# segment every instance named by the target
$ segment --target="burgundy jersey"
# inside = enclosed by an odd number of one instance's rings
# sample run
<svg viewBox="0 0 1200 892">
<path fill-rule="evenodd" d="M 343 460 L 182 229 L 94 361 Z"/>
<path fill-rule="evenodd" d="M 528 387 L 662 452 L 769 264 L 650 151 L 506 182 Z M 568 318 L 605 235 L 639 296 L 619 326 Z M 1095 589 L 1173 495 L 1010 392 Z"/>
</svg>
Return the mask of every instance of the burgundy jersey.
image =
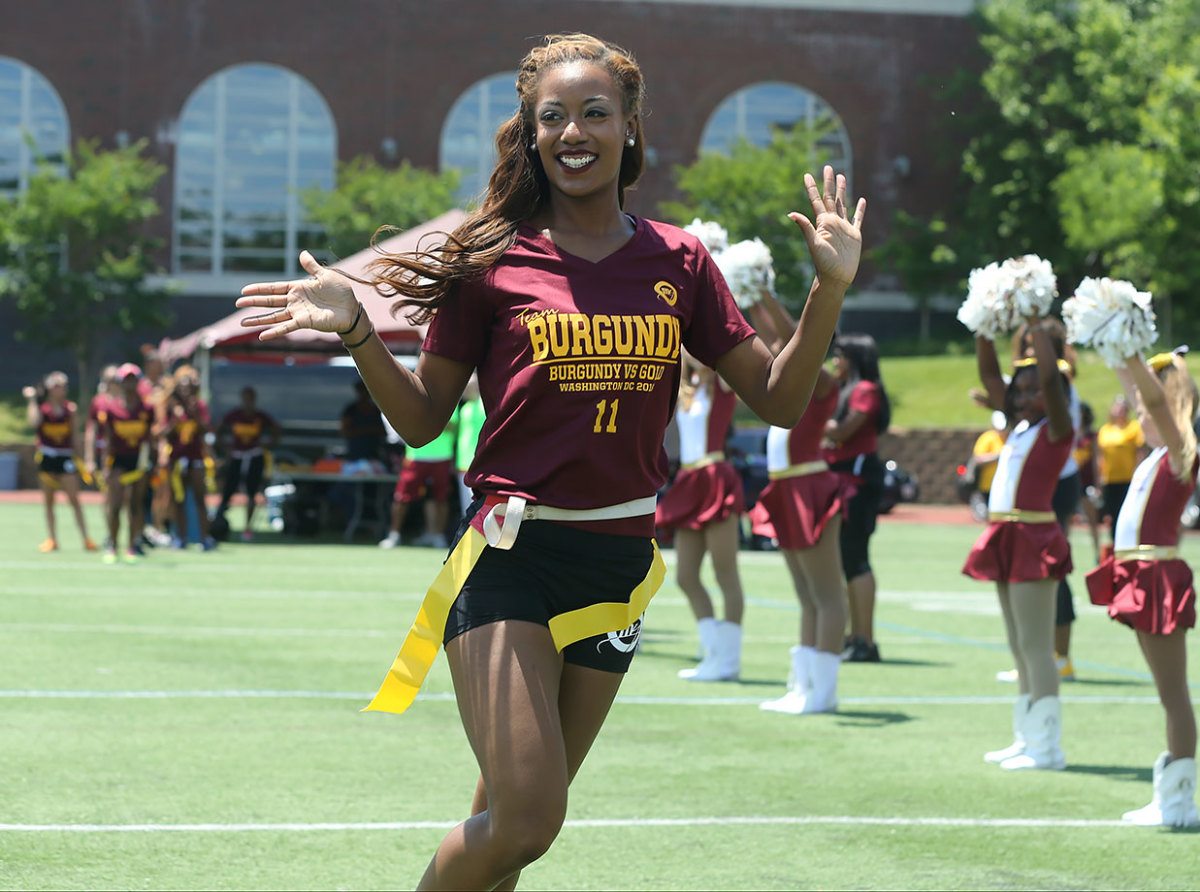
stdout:
<svg viewBox="0 0 1200 892">
<path fill-rule="evenodd" d="M 1026 420 L 1017 424 L 1002 448 L 989 496 L 988 509 L 994 512 L 1006 512 L 1015 510 L 1052 512 L 1052 497 L 1057 484 L 1058 476 L 1074 445 L 1074 436 L 1065 436 L 1056 443 L 1049 439 L 1047 420 L 1043 419 L 1032 426 Z"/>
<path fill-rule="evenodd" d="M 99 393 L 92 398 L 89 407 L 87 422 L 93 427 L 95 448 L 98 455 L 104 452 L 106 447 L 106 426 L 101 417 L 107 407 L 110 397 L 104 393 Z"/>
<path fill-rule="evenodd" d="M 830 387 L 829 392 L 822 398 L 813 395 L 805 412 L 796 426 L 789 430 L 772 426 L 768 431 L 767 446 L 767 466 L 769 472 L 784 470 L 790 466 L 822 459 L 822 442 L 826 423 L 836 410 L 839 395 L 837 387 Z"/>
<path fill-rule="evenodd" d="M 711 453 L 723 450 L 737 403 L 737 396 L 714 377 L 709 385 L 698 389 L 687 409 L 677 406 L 675 414 L 680 446 L 680 461 L 684 466 L 697 461 Z"/>
<path fill-rule="evenodd" d="M 74 403 L 66 402 L 56 410 L 48 401 L 39 406 L 40 419 L 36 432 L 36 439 L 38 447 L 49 454 L 69 454 L 73 448 L 73 423 L 76 407 Z"/>
<path fill-rule="evenodd" d="M 860 380 L 854 386 L 848 400 L 848 410 L 860 412 L 866 416 L 865 420 L 847 440 L 825 450 L 825 459 L 831 463 L 852 459 L 859 455 L 868 455 L 877 452 L 877 420 L 882 407 L 882 395 L 879 385 L 873 382 Z"/>
<path fill-rule="evenodd" d="M 1133 549 L 1140 545 L 1177 546 L 1180 541 L 1182 512 L 1195 487 L 1197 465 L 1195 461 L 1189 475 L 1181 479 L 1171 473 L 1167 448 L 1159 447 L 1140 463 L 1133 475 L 1129 488 L 1116 519 L 1113 537 L 1115 550 Z"/>
<path fill-rule="evenodd" d="M 235 458 L 245 453 L 261 449 L 263 437 L 267 430 L 277 426 L 272 416 L 260 410 L 248 411 L 242 406 L 227 412 L 220 424 L 220 429 L 229 431 L 231 436 L 230 451 Z"/>
<path fill-rule="evenodd" d="M 667 480 L 668 462 L 662 440 L 674 410 L 680 377 L 680 346 L 709 366 L 754 332 L 740 313 L 716 265 L 696 238 L 673 226 L 637 219 L 633 237 L 614 253 L 596 263 L 566 253 L 528 225 L 521 225 L 515 245 L 479 280 L 463 284 L 444 303 L 430 324 L 423 348 L 429 352 L 477 367 L 486 418 L 465 484 L 480 492 L 527 497 L 531 502 L 571 509 L 595 508 L 653 495 Z"/>
<path fill-rule="evenodd" d="M 169 426 L 166 435 L 166 440 L 170 448 L 170 453 L 172 461 L 184 458 L 195 460 L 203 457 L 204 447 L 204 435 L 210 423 L 210 415 L 206 402 L 196 398 L 189 408 L 174 404 L 167 410 L 173 414 L 168 421 Z M 181 410 L 185 413 L 182 416 L 175 414 Z"/>
<path fill-rule="evenodd" d="M 153 411 L 149 406 L 139 401 L 130 406 L 122 400 L 113 398 L 105 401 L 98 414 L 98 419 L 102 427 L 108 455 L 137 455 L 143 443 L 149 439 L 153 417 Z"/>
</svg>

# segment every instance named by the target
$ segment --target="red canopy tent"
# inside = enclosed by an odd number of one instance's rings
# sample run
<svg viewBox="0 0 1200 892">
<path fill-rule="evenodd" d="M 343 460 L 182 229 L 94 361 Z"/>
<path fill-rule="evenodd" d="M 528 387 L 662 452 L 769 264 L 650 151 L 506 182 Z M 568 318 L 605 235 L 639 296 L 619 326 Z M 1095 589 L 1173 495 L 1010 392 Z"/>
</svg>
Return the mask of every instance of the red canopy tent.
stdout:
<svg viewBox="0 0 1200 892">
<path fill-rule="evenodd" d="M 220 320 L 179 338 L 164 340 L 159 348 L 168 366 L 199 353 L 198 364 L 204 366 L 214 355 L 244 361 L 279 362 L 302 362 L 306 359 L 324 361 L 329 354 L 341 354 L 341 341 L 335 334 L 303 330 L 265 342 L 258 339 L 260 329 L 242 327 L 242 319 L 262 313 L 258 308 L 241 308 Z M 382 241 L 334 264 L 337 268 L 360 277 L 365 277 L 369 263 L 380 256 L 380 252 L 399 253 L 416 250 L 424 238 L 438 232 L 450 233 L 467 217 L 463 210 L 453 209 L 433 219 Z M 368 286 L 354 282 L 353 286 L 377 332 L 394 353 L 416 353 L 423 341 L 425 326 L 413 326 L 402 314 L 392 316 L 393 301 L 384 298 Z M 431 237 L 423 247 L 435 246 L 438 242 Z"/>
</svg>

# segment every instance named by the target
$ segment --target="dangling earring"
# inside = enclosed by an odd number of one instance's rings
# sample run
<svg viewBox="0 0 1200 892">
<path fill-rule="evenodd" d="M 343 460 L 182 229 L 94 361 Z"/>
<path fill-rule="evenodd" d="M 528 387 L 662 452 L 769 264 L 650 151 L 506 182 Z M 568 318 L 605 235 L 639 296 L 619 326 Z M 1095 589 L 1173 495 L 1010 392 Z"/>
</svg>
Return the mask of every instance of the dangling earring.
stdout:
<svg viewBox="0 0 1200 892">
<path fill-rule="evenodd" d="M 534 141 L 530 143 L 529 148 L 530 151 L 536 151 L 536 141 Z"/>
<path fill-rule="evenodd" d="M 626 141 L 626 145 L 629 147 L 633 147 L 636 141 L 634 135 L 628 135 Z"/>
</svg>

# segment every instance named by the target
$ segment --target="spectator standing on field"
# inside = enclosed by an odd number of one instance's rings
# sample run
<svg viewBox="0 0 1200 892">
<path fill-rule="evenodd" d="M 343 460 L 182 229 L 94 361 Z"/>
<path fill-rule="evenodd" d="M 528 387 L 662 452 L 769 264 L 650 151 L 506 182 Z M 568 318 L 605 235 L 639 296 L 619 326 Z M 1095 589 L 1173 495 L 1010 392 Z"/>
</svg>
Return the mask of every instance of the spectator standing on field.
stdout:
<svg viewBox="0 0 1200 892">
<path fill-rule="evenodd" d="M 272 416 L 258 407 L 256 389 L 247 385 L 240 393 L 241 406 L 227 412 L 217 426 L 216 437 L 218 445 L 227 455 L 221 501 L 215 516 L 224 518 L 234 495 L 243 487 L 246 495 L 246 507 L 245 524 L 241 534 L 242 541 L 251 541 L 253 537 L 252 521 L 256 507 L 257 497 L 266 475 L 268 451 L 278 445 L 283 429 Z"/>
<path fill-rule="evenodd" d="M 1130 405 L 1126 396 L 1120 393 L 1112 401 L 1106 422 L 1097 431 L 1097 443 L 1103 495 L 1102 517 L 1110 526 L 1111 531 L 1129 488 L 1134 470 L 1139 460 L 1140 452 L 1145 444 L 1145 435 L 1137 419 L 1130 417 Z"/>
<path fill-rule="evenodd" d="M 74 514 L 86 551 L 97 551 L 97 545 L 89 538 L 79 496 L 79 479 L 75 446 L 76 405 L 67 399 L 68 378 L 64 372 L 56 371 L 46 376 L 41 387 L 27 386 L 21 391 L 26 401 L 27 422 L 36 433 L 36 450 L 35 455 L 44 502 L 48 536 L 39 547 L 40 552 L 47 553 L 58 549 L 55 514 L 56 493 L 60 488 L 65 494 Z"/>
</svg>

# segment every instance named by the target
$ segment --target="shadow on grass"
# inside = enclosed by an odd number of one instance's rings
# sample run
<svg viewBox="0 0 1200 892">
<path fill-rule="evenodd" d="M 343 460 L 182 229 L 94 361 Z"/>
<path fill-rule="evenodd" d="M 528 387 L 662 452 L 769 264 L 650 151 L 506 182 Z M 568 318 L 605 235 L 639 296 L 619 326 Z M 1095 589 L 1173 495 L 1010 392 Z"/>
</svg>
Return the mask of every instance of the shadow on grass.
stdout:
<svg viewBox="0 0 1200 892">
<path fill-rule="evenodd" d="M 891 666 L 932 667 L 946 667 L 952 664 L 944 661 L 933 661 L 910 659 L 882 658 L 876 665 Z M 845 664 L 853 665 L 857 665 L 859 662 L 849 661 Z M 873 665 L 866 662 L 865 665 Z"/>
<path fill-rule="evenodd" d="M 906 713 L 899 712 L 852 710 L 838 709 L 835 714 L 838 720 L 837 724 L 849 727 L 882 727 L 888 725 L 905 723 L 912 721 L 913 717 Z"/>
<path fill-rule="evenodd" d="M 1065 772 L 1100 776 L 1125 781 L 1141 783 L 1152 783 L 1152 769 L 1148 767 L 1138 767 L 1115 765 L 1085 765 L 1068 763 Z"/>
<path fill-rule="evenodd" d="M 1060 686 L 1060 693 L 1069 693 L 1071 689 L 1077 686 L 1096 687 L 1152 687 L 1153 683 L 1151 679 L 1142 680 L 1109 677 L 1105 678 L 1079 678 L 1069 681 L 1064 681 Z"/>
</svg>

